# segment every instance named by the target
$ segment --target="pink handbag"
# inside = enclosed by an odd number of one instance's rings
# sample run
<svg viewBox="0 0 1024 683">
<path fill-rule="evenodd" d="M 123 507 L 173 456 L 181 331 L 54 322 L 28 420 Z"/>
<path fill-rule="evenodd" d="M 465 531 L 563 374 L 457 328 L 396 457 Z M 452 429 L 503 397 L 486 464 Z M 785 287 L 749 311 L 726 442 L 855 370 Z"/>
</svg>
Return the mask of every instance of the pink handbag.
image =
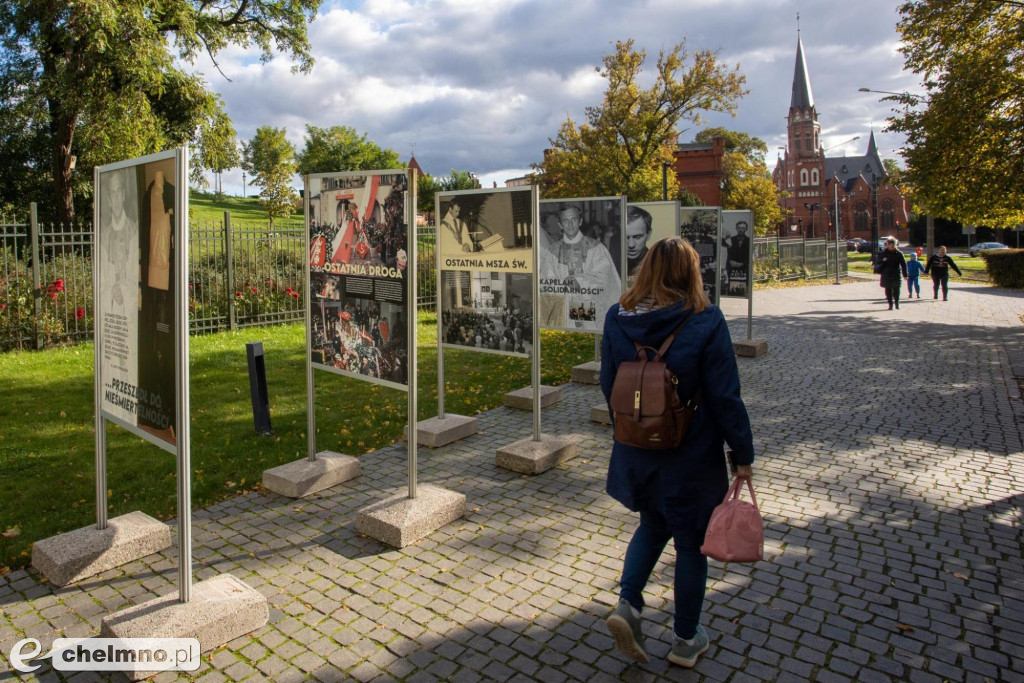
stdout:
<svg viewBox="0 0 1024 683">
<path fill-rule="evenodd" d="M 706 532 L 704 544 L 700 548 L 701 553 L 713 559 L 725 562 L 755 562 L 763 559 L 764 540 L 762 519 L 756 501 L 750 477 L 736 477 L 721 504 L 714 509 Z M 745 480 L 753 502 L 739 501 L 741 487 Z"/>
</svg>

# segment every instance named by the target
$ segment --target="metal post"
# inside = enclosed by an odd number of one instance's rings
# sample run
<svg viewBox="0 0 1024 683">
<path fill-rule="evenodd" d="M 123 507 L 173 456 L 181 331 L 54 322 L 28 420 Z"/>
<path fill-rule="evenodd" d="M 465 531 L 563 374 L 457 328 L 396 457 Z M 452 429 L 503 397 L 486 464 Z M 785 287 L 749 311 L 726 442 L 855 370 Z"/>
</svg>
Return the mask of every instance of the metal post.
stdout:
<svg viewBox="0 0 1024 683">
<path fill-rule="evenodd" d="M 444 368 L 442 324 L 442 301 L 444 285 L 441 268 L 441 238 L 439 219 L 441 215 L 440 206 L 440 197 L 435 194 L 435 266 L 436 288 L 435 301 L 436 309 L 437 347 L 437 385 L 438 419 L 444 419 L 445 415 L 444 386 Z M 456 287 L 461 287 L 461 272 L 453 272 Z"/>
<path fill-rule="evenodd" d="M 235 299 L 233 243 L 231 223 L 231 216 L 229 211 L 224 211 L 224 231 L 225 247 L 226 269 L 226 294 L 228 306 L 228 326 L 229 330 L 237 330 L 237 325 Z"/>
<path fill-rule="evenodd" d="M 187 289 L 188 275 L 188 241 L 186 237 L 188 209 L 189 157 L 187 148 L 182 147 L 177 152 L 176 204 L 178 209 L 175 213 L 176 233 L 179 237 L 175 242 L 176 256 L 176 285 L 175 289 L 177 350 L 176 355 L 177 396 L 178 456 L 178 524 L 179 565 L 179 599 L 182 604 L 190 601 L 192 586 L 190 424 L 189 379 L 189 326 Z"/>
<path fill-rule="evenodd" d="M 34 326 L 36 327 L 36 349 L 42 349 L 44 341 L 39 334 L 38 326 L 42 311 L 41 274 L 41 264 L 39 242 L 39 228 L 37 214 L 37 204 L 33 201 L 30 205 L 30 238 L 31 268 L 33 287 Z"/>
<path fill-rule="evenodd" d="M 307 416 L 307 459 L 310 463 L 315 461 L 317 452 L 314 372 L 312 362 L 312 319 L 311 315 L 312 297 L 312 287 L 310 263 L 310 218 L 306 209 L 304 225 L 304 242 L 305 252 L 303 258 L 303 266 L 305 289 L 303 294 L 304 304 L 306 352 Z M 304 179 L 304 204 L 308 209 L 310 188 L 308 174 Z M 321 308 L 321 318 L 324 322 L 326 334 L 326 319 Z"/>
<path fill-rule="evenodd" d="M 665 162 L 662 163 L 663 179 L 663 201 L 667 201 L 667 174 L 668 164 Z"/>
<path fill-rule="evenodd" d="M 834 214 L 835 244 L 836 248 L 835 259 L 835 284 L 841 284 L 840 275 L 840 228 L 841 224 L 839 211 L 838 196 L 838 177 L 834 175 Z"/>
<path fill-rule="evenodd" d="M 872 254 L 871 263 L 874 264 L 876 260 L 878 249 L 879 232 L 878 219 L 878 181 L 877 176 L 873 174 L 871 186 L 872 208 L 871 230 L 872 240 Z"/>
<path fill-rule="evenodd" d="M 94 202 L 93 213 L 94 236 L 93 254 L 94 350 L 94 439 L 96 525 L 97 530 L 105 530 L 108 524 L 106 492 L 107 488 L 106 463 L 106 422 L 101 412 L 103 376 L 102 353 L 103 340 L 99 332 L 102 325 L 103 308 L 100 293 L 102 234 L 99 218 L 100 202 L 98 197 Z M 33 225 L 35 222 L 36 206 L 34 202 L 30 206 Z M 98 187 L 99 171 L 94 171 L 94 187 Z"/>
<path fill-rule="evenodd" d="M 533 441 L 541 441 L 541 382 L 540 346 L 539 303 L 539 246 L 535 237 L 539 228 L 539 199 L 538 188 L 535 184 L 531 190 L 531 210 L 532 232 L 530 241 L 532 249 L 532 268 L 533 272 L 532 285 L 533 300 L 531 304 L 533 318 L 532 333 L 533 348 L 532 361 L 533 405 L 534 409 L 533 420 Z"/>
<path fill-rule="evenodd" d="M 417 494 L 418 417 L 417 346 L 417 301 L 418 227 L 416 223 L 417 191 L 417 171 L 410 168 L 407 172 L 407 201 L 405 207 L 407 226 L 407 261 L 405 275 L 408 287 L 407 292 L 407 370 L 408 453 L 409 457 L 408 472 L 409 499 L 415 499 Z"/>
</svg>

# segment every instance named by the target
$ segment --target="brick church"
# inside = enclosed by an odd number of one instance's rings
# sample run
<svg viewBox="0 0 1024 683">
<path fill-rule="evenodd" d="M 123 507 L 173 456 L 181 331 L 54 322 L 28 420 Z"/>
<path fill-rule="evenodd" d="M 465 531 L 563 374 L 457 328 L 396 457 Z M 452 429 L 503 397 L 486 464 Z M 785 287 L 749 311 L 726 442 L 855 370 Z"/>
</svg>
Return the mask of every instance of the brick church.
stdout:
<svg viewBox="0 0 1024 683">
<path fill-rule="evenodd" d="M 791 100 L 787 122 L 788 138 L 784 156 L 779 156 L 772 176 L 778 189 L 790 195 L 779 201 L 788 216 L 779 230 L 782 236 L 811 238 L 834 237 L 835 209 L 838 204 L 840 235 L 844 238 L 858 237 L 870 240 L 872 215 L 878 214 L 878 236 L 893 235 L 905 242 L 908 213 L 907 204 L 896 187 L 887 181 L 883 164 L 876 147 L 873 130 L 870 135 L 866 153 L 862 156 L 826 157 L 820 141 L 820 127 L 801 41 L 798 35 L 797 49 Z"/>
</svg>

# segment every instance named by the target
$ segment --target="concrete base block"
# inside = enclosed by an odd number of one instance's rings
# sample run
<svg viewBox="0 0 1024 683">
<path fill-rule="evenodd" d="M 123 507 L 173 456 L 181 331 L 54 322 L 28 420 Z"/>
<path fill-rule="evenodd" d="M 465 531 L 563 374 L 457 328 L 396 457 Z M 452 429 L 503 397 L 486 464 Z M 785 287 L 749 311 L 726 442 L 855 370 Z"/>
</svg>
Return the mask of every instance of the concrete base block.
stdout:
<svg viewBox="0 0 1024 683">
<path fill-rule="evenodd" d="M 590 420 L 602 424 L 611 425 L 612 423 L 609 413 L 608 405 L 606 403 L 602 403 L 591 408 Z"/>
<path fill-rule="evenodd" d="M 167 525 L 139 511 L 134 511 L 124 515 L 110 519 L 106 529 L 99 530 L 94 526 L 86 527 L 38 541 L 32 547 L 32 565 L 54 585 L 60 587 L 73 583 L 170 547 L 172 543 L 171 530 Z"/>
<path fill-rule="evenodd" d="M 504 405 L 512 408 L 524 410 L 533 410 L 533 387 L 529 386 L 521 389 L 506 393 L 504 397 Z M 540 385 L 540 400 L 542 409 L 547 407 L 561 400 L 564 396 L 564 392 L 561 386 Z"/>
<path fill-rule="evenodd" d="M 592 361 L 572 367 L 571 381 L 576 383 L 596 385 L 600 383 L 600 371 L 601 365 L 600 361 Z"/>
<path fill-rule="evenodd" d="M 415 499 L 409 498 L 407 493 L 397 494 L 357 512 L 356 530 L 392 547 L 401 548 L 464 516 L 466 508 L 466 495 L 428 485 L 417 487 Z"/>
<path fill-rule="evenodd" d="M 329 451 L 319 452 L 314 461 L 306 459 L 289 463 L 264 471 L 262 480 L 263 486 L 272 491 L 291 498 L 301 498 L 331 487 L 359 476 L 360 472 L 360 463 L 358 458 Z"/>
<path fill-rule="evenodd" d="M 263 627 L 269 620 L 268 601 L 263 595 L 230 574 L 222 574 L 192 585 L 191 600 L 187 603 L 179 602 L 178 591 L 128 608 L 102 618 L 100 634 L 101 638 L 198 638 L 203 653 L 212 650 L 234 639 Z M 153 672 L 125 672 L 130 680 L 140 680 L 151 676 Z"/>
<path fill-rule="evenodd" d="M 747 339 L 733 342 L 734 351 L 737 356 L 750 357 L 755 357 L 763 355 L 767 352 L 767 341 L 762 339 Z"/>
<path fill-rule="evenodd" d="M 478 430 L 479 418 L 448 414 L 443 418 L 436 416 L 416 423 L 418 444 L 434 448 L 440 447 L 475 434 Z M 408 439 L 409 429 L 407 425 L 404 430 L 404 437 Z"/>
<path fill-rule="evenodd" d="M 540 441 L 535 441 L 531 438 L 521 440 L 499 449 L 496 454 L 495 464 L 499 467 L 527 474 L 538 474 L 552 468 L 565 461 L 575 457 L 578 452 L 576 439 L 569 437 L 558 437 L 541 434 Z"/>
</svg>

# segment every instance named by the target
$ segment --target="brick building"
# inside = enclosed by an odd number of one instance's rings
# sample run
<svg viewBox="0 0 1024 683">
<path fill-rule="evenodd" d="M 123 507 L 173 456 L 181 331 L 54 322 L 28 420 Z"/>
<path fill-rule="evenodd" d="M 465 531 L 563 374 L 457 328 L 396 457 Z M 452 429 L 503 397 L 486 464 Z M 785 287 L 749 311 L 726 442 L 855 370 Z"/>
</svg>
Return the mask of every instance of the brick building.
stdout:
<svg viewBox="0 0 1024 683">
<path fill-rule="evenodd" d="M 773 176 L 776 186 L 790 195 L 779 201 L 788 216 L 780 231 L 783 236 L 834 237 L 835 211 L 838 206 L 840 233 L 844 238 L 855 237 L 871 239 L 871 217 L 877 214 L 879 236 L 894 235 L 905 241 L 908 209 L 906 202 L 896 187 L 887 181 L 884 168 L 871 131 L 865 155 L 861 156 L 826 157 L 820 142 L 820 127 L 801 41 L 798 37 L 791 101 L 787 121 L 787 145 L 783 156 L 778 156 Z"/>
<path fill-rule="evenodd" d="M 724 150 L 724 139 L 716 136 L 711 143 L 679 143 L 674 151 L 674 161 L 672 169 L 676 176 L 679 185 L 700 198 L 704 206 L 721 206 L 721 189 L 724 178 L 723 164 Z"/>
</svg>

